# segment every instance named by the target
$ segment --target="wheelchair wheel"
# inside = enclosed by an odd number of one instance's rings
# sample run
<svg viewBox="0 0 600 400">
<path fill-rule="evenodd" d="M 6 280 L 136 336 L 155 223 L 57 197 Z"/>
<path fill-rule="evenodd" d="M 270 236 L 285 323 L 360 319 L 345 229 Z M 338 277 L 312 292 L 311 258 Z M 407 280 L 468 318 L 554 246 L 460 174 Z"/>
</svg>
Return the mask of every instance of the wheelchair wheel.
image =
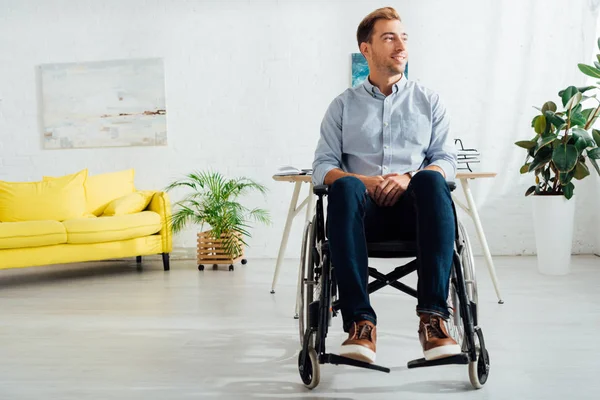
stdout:
<svg viewBox="0 0 600 400">
<path fill-rule="evenodd" d="M 459 237 L 464 246 L 461 261 L 464 273 L 464 277 L 467 290 L 467 295 L 470 301 L 478 305 L 478 298 L 477 285 L 475 271 L 474 258 L 471 245 L 465 228 L 463 224 L 459 221 Z"/>
<path fill-rule="evenodd" d="M 298 362 L 299 372 L 302 380 L 305 386 L 309 389 L 313 389 L 319 385 L 320 379 L 320 366 L 317 357 L 317 353 L 313 347 L 308 348 L 308 353 L 305 357 L 304 350 L 300 351 Z"/>
<path fill-rule="evenodd" d="M 475 274 L 474 260 L 471 245 L 464 225 L 459 220 L 458 224 L 459 230 L 459 241 L 463 247 L 459 260 L 466 289 L 468 301 L 478 305 L 477 284 Z M 465 339 L 465 331 L 461 313 L 460 302 L 458 293 L 456 273 L 453 269 L 451 282 L 449 288 L 448 304 L 450 313 L 450 318 L 448 322 L 448 331 L 466 353 L 468 349 Z M 478 309 L 476 306 L 473 310 L 475 321 L 478 321 Z M 455 268 L 460 267 L 455 264 Z"/>
<path fill-rule="evenodd" d="M 460 302 L 457 290 L 455 274 L 453 270 L 449 291 L 448 304 L 450 316 L 447 322 L 448 331 L 461 348 L 463 352 L 466 350 L 465 332 L 460 309 Z"/>
<path fill-rule="evenodd" d="M 316 248 L 316 215 L 311 222 L 308 222 L 305 228 L 301 253 L 301 267 L 299 288 L 300 292 L 298 310 L 299 318 L 299 338 L 301 346 L 304 344 L 304 338 L 306 331 L 310 326 L 310 316 L 309 312 L 311 303 L 320 298 L 321 284 L 320 277 L 316 276 L 315 271 L 315 265 L 321 265 L 321 257 Z M 313 310 L 318 310 L 318 308 L 313 308 Z"/>
<path fill-rule="evenodd" d="M 299 277 L 298 290 L 300 291 L 298 308 L 299 334 L 300 345 L 303 345 L 306 329 L 309 325 L 308 320 L 308 306 L 313 300 L 313 290 L 309 284 L 314 278 L 314 267 L 312 254 L 313 236 L 313 222 L 309 221 L 305 227 L 301 250 L 301 269 Z"/>
<path fill-rule="evenodd" d="M 487 380 L 489 374 L 490 364 L 489 354 L 487 349 L 481 347 L 479 337 L 482 334 L 480 330 L 479 333 L 475 336 L 476 342 L 477 356 L 477 360 L 470 362 L 468 367 L 469 371 L 469 378 L 472 385 L 475 389 L 479 389 L 483 387 Z"/>
</svg>

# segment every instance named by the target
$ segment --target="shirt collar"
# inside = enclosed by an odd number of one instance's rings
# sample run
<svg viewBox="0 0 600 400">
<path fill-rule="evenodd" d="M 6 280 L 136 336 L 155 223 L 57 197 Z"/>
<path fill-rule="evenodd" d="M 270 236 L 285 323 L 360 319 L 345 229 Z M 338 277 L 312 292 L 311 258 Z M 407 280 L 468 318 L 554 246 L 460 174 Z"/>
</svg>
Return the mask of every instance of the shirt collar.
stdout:
<svg viewBox="0 0 600 400">
<path fill-rule="evenodd" d="M 383 95 L 379 89 L 371 83 L 368 75 L 363 84 L 368 93 L 374 96 L 377 95 Z M 405 74 L 403 74 L 401 79 L 395 83 L 392 87 L 392 93 L 397 93 L 401 89 L 405 87 L 407 83 L 407 79 Z"/>
</svg>

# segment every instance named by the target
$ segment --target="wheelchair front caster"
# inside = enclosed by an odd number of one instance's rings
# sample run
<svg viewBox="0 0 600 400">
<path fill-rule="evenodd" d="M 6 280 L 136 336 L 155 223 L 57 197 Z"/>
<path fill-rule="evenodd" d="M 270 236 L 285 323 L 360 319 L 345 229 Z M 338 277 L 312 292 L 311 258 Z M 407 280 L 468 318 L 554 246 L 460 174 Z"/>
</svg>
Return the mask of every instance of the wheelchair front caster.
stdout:
<svg viewBox="0 0 600 400">
<path fill-rule="evenodd" d="M 204 271 L 204 267 L 205 269 L 204 265 L 198 265 L 198 270 L 200 271 Z"/>
<path fill-rule="evenodd" d="M 305 386 L 309 389 L 313 389 L 318 386 L 320 379 L 320 366 L 318 362 L 316 351 L 312 347 L 308 347 L 308 353 L 306 356 L 304 350 L 300 350 L 298 361 L 299 372 L 302 380 Z"/>
<path fill-rule="evenodd" d="M 247 264 L 247 259 L 242 259 L 241 262 L 242 266 L 243 265 Z"/>
<path fill-rule="evenodd" d="M 212 268 L 214 269 L 212 270 L 217 270 L 218 269 L 218 265 L 217 264 L 213 264 Z"/>
<path fill-rule="evenodd" d="M 487 380 L 489 375 L 490 363 L 489 353 L 485 347 L 485 343 L 483 339 L 483 335 L 480 329 L 477 329 L 475 337 L 477 352 L 477 360 L 471 361 L 469 364 L 469 378 L 472 385 L 475 389 L 481 389 Z"/>
<path fill-rule="evenodd" d="M 229 271 L 234 271 L 234 265 L 229 265 Z"/>
<path fill-rule="evenodd" d="M 479 352 L 477 361 L 471 362 L 469 364 L 469 378 L 472 385 L 475 389 L 479 389 L 483 387 L 483 386 L 487 380 L 489 372 L 489 354 L 487 349 L 481 349 Z"/>
</svg>

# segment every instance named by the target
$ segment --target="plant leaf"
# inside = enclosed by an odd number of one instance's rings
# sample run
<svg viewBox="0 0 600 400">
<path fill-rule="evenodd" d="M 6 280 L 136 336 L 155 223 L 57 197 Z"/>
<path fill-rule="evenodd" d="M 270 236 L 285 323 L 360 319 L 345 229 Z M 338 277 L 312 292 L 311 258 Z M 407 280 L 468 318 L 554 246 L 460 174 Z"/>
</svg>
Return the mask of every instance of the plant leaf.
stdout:
<svg viewBox="0 0 600 400">
<path fill-rule="evenodd" d="M 549 110 L 553 112 L 556 112 L 557 110 L 557 106 L 554 102 L 550 101 L 547 101 L 543 106 L 541 110 L 542 113 L 544 113 Z"/>
<path fill-rule="evenodd" d="M 572 182 L 569 182 L 563 189 L 564 195 L 567 199 L 571 199 L 573 195 L 574 190 L 574 186 Z"/>
<path fill-rule="evenodd" d="M 550 168 L 545 168 L 543 172 L 543 177 L 546 182 L 548 182 L 550 179 Z"/>
<path fill-rule="evenodd" d="M 589 160 L 593 166 L 599 176 L 600 176 L 600 167 L 595 159 L 589 158 Z"/>
<path fill-rule="evenodd" d="M 594 89 L 597 87 L 595 86 L 583 86 L 581 87 L 577 87 L 577 90 L 583 94 L 584 93 L 589 90 Z M 561 92 L 560 90 L 558 94 L 562 99 L 563 94 L 565 91 L 566 90 L 561 90 Z M 555 109 L 554 111 L 556 111 Z"/>
<path fill-rule="evenodd" d="M 555 148 L 552 155 L 552 159 L 557 169 L 561 172 L 568 172 L 572 170 L 575 166 L 577 162 L 578 154 L 577 149 L 574 145 L 570 144 L 561 144 Z"/>
<path fill-rule="evenodd" d="M 546 111 L 544 114 L 546 118 L 547 122 L 549 122 L 553 125 L 558 129 L 560 130 L 566 123 L 567 122 L 556 114 L 550 111 Z"/>
<path fill-rule="evenodd" d="M 541 141 L 538 143 L 534 154 L 537 154 L 541 148 L 557 140 L 558 136 L 554 134 L 552 134 L 541 138 Z"/>
<path fill-rule="evenodd" d="M 588 147 L 587 142 L 584 138 L 578 138 L 575 143 L 575 147 L 577 148 L 578 153 L 580 153 Z"/>
<path fill-rule="evenodd" d="M 534 128 L 535 132 L 541 135 L 546 129 L 546 119 L 544 115 L 541 115 L 535 120 L 535 124 Z"/>
<path fill-rule="evenodd" d="M 596 146 L 600 146 L 600 131 L 599 131 L 596 129 L 592 129 L 592 136 Z"/>
<path fill-rule="evenodd" d="M 578 180 L 580 180 L 584 178 L 589 175 L 590 175 L 590 172 L 588 168 L 585 164 L 586 163 L 578 162 L 575 169 L 574 174 L 574 178 Z"/>
<path fill-rule="evenodd" d="M 579 106 L 582 99 L 582 95 L 581 93 L 577 91 L 567 102 L 565 106 L 565 108 L 570 110 L 575 108 L 575 107 Z M 577 90 L 576 87 L 575 90 Z"/>
<path fill-rule="evenodd" d="M 578 67 L 582 73 L 583 72 L 584 74 L 594 78 L 600 78 L 600 70 L 591 66 L 584 64 L 580 63 L 579 62 Z"/>
<path fill-rule="evenodd" d="M 535 156 L 533 161 L 532 162 L 529 167 L 529 172 L 536 170 L 548 163 L 552 158 L 552 151 L 553 150 L 548 147 L 543 147 Z"/>
<path fill-rule="evenodd" d="M 572 171 L 568 172 L 565 172 L 567 173 L 561 172 L 559 174 L 559 180 L 561 185 L 563 186 L 567 184 L 571 181 L 574 176 L 574 172 Z"/>
<path fill-rule="evenodd" d="M 574 86 L 568 86 L 563 92 L 561 97 L 563 106 L 566 108 L 572 108 L 570 107 L 566 107 L 569 100 L 573 98 L 577 93 L 579 93 L 578 89 Z"/>
<path fill-rule="evenodd" d="M 528 196 L 535 192 L 536 188 L 535 184 L 534 186 L 529 187 L 526 192 L 525 195 L 526 196 Z"/>
<path fill-rule="evenodd" d="M 579 126 L 583 127 L 586 125 L 587 119 L 581 112 L 573 112 L 571 116 L 571 126 Z"/>
<path fill-rule="evenodd" d="M 585 130 L 578 127 L 576 127 L 572 129 L 572 135 L 576 138 L 585 140 L 586 146 L 587 147 L 591 147 L 596 145 L 596 144 L 592 138 L 592 136 Z"/>
<path fill-rule="evenodd" d="M 516 144 L 514 145 L 527 149 L 533 149 L 538 144 L 534 141 L 519 141 L 514 143 Z"/>
<path fill-rule="evenodd" d="M 531 163 L 528 163 L 524 165 L 520 168 L 520 173 L 523 174 L 527 173 L 528 171 L 529 173 L 529 168 Z"/>
<path fill-rule="evenodd" d="M 587 153 L 588 157 L 592 159 L 599 159 L 600 157 L 600 147 L 596 147 L 596 148 L 588 150 Z"/>
</svg>

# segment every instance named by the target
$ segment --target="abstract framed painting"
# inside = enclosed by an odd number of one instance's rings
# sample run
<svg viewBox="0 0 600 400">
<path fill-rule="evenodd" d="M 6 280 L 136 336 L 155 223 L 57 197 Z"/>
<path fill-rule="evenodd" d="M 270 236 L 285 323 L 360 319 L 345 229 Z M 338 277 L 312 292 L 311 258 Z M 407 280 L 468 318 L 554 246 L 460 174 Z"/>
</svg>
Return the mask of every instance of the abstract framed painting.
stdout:
<svg viewBox="0 0 600 400">
<path fill-rule="evenodd" d="M 362 53 L 352 53 L 351 56 L 351 75 L 352 73 L 351 83 L 352 87 L 362 84 L 369 74 L 369 68 L 367 62 Z M 408 79 L 408 62 L 405 68 L 404 74 Z"/>
<path fill-rule="evenodd" d="M 41 82 L 43 133 L 43 148 L 50 149 L 143 146 L 166 146 L 167 140 L 164 71 L 163 60 L 159 58 L 117 60 L 76 63 L 46 64 L 40 66 Z"/>
</svg>

